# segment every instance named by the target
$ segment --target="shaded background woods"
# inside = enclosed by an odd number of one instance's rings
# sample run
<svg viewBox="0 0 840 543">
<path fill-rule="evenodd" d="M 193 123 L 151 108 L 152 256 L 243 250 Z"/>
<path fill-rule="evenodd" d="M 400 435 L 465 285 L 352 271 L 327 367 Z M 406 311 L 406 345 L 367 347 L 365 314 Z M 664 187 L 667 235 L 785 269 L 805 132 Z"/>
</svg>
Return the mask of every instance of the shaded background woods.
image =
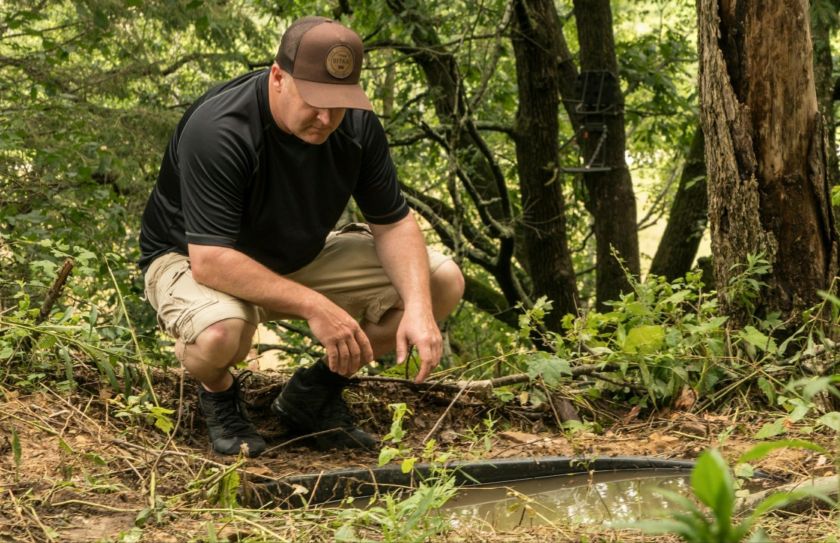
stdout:
<svg viewBox="0 0 840 543">
<path fill-rule="evenodd" d="M 535 0 L 441 2 L 417 0 L 298 2 L 183 0 L 172 2 L 81 0 L 60 2 L 17 1 L 0 7 L 0 164 L 3 279 L 0 291 L 4 308 L 40 292 L 66 254 L 77 258 L 73 295 L 113 308 L 119 298 L 127 307 L 108 324 L 114 336 L 125 335 L 129 317 L 140 327 L 141 337 L 154 337 L 154 318 L 141 299 L 136 240 L 140 212 L 155 178 L 164 146 L 176 122 L 192 100 L 212 84 L 270 63 L 281 31 L 294 17 L 316 13 L 340 18 L 363 35 L 367 50 L 363 79 L 388 132 L 403 187 L 415 211 L 424 218 L 429 240 L 445 245 L 467 271 L 467 303 L 449 326 L 454 353 L 488 354 L 476 338 L 483 337 L 490 349 L 519 326 L 522 311 L 539 309 L 534 331 L 562 332 L 564 316 L 588 308 L 609 309 L 608 303 L 628 294 L 647 269 L 674 281 L 690 270 L 707 227 L 705 161 L 697 91 L 696 10 L 693 2 L 580 0 L 559 2 Z M 827 142 L 834 139 L 832 39 L 837 23 L 836 1 L 812 3 L 813 77 Z M 834 147 L 826 146 L 825 183 L 837 181 Z M 665 234 L 640 248 L 639 237 L 658 221 Z M 725 286 L 732 262 L 720 259 L 715 270 Z M 819 302 L 814 293 L 822 284 L 802 295 L 805 305 Z M 346 219 L 358 218 L 351 206 Z M 777 252 L 789 262 L 793 253 Z"/>
<path fill-rule="evenodd" d="M 840 412 L 838 254 L 835 210 L 840 205 L 835 111 L 840 92 L 836 62 L 839 0 L 677 0 L 9 0 L 0 2 L 0 480 L 11 514 L 0 514 L 0 540 L 70 540 L 172 541 L 372 539 L 424 541 L 448 531 L 465 540 L 511 541 L 508 535 L 451 525 L 432 512 L 451 496 L 451 480 L 367 509 L 244 509 L 237 503 L 240 484 L 257 478 L 381 462 L 411 467 L 416 462 L 549 455 L 648 455 L 691 458 L 717 446 L 740 479 L 752 477 L 753 466 L 801 485 L 804 477 L 836 475 Z M 172 340 L 158 330 L 137 269 L 139 219 L 171 133 L 189 105 L 213 84 L 271 64 L 281 32 L 294 18 L 311 14 L 335 16 L 361 33 L 366 47 L 362 80 L 386 129 L 402 186 L 430 241 L 456 257 L 467 277 L 466 300 L 445 323 L 445 356 L 431 381 L 418 386 L 405 379 L 417 368 L 384 359 L 360 372 L 345 396 L 363 428 L 383 437 L 381 451 L 325 455 L 283 435 L 268 407 L 291 370 L 321 353 L 302 321 L 275 325 L 276 341 L 260 330 L 258 350 L 282 351 L 279 371 L 241 372 L 249 409 L 272 448 L 257 459 L 211 458 L 193 386 L 172 355 Z M 778 541 L 835 541 L 837 507 L 760 520 Z M 722 458 L 694 477 L 698 496 L 714 494 L 717 517 L 730 524 L 736 489 Z M 526 540 L 580 540 L 583 528 L 563 523 Z M 641 541 L 645 536 L 597 525 L 591 539 Z M 777 455 L 770 464 L 740 455 L 754 442 Z M 75 263 L 63 290 L 51 288 L 68 258 Z M 361 219 L 351 204 L 342 220 Z M 238 369 L 264 365 L 250 356 Z"/>
</svg>

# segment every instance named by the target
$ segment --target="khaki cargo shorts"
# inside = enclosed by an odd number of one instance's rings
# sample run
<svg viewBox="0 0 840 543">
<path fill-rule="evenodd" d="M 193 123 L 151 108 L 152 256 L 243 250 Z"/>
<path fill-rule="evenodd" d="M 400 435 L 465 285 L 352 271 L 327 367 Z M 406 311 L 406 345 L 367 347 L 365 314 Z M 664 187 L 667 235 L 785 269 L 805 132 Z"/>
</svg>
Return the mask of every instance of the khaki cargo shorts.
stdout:
<svg viewBox="0 0 840 543">
<path fill-rule="evenodd" d="M 308 287 L 324 295 L 355 318 L 376 323 L 386 311 L 400 302 L 400 297 L 381 265 L 375 250 L 372 235 L 367 225 L 354 223 L 330 233 L 321 252 L 311 263 L 285 277 Z M 197 283 L 193 278 L 188 257 L 177 253 L 167 253 L 154 260 L 145 274 L 145 296 L 157 312 L 160 327 L 174 338 L 180 338 L 186 343 L 193 343 L 203 330 L 214 323 L 231 318 L 242 319 L 256 326 L 261 322 L 297 318 L 289 315 L 273 314 L 264 308 Z M 450 258 L 429 247 L 430 272 L 434 271 Z"/>
</svg>

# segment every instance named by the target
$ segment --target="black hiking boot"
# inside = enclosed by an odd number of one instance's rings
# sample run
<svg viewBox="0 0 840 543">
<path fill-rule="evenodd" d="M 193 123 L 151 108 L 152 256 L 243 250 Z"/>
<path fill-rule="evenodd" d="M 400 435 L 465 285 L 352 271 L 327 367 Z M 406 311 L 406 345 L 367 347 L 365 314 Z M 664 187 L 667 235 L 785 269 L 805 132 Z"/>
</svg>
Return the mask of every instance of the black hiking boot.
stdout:
<svg viewBox="0 0 840 543">
<path fill-rule="evenodd" d="M 244 403 L 240 391 L 240 385 L 243 375 L 234 377 L 233 383 L 229 389 L 221 392 L 209 392 L 199 383 L 199 405 L 204 416 L 214 451 L 221 454 L 230 455 L 238 454 L 241 450 L 245 456 L 256 457 L 266 449 L 266 442 L 258 433 L 255 427 L 247 416 Z"/>
<path fill-rule="evenodd" d="M 323 360 L 319 360 L 309 368 L 299 368 L 272 403 L 271 410 L 280 417 L 283 423 L 300 434 L 312 434 L 318 449 L 325 450 L 333 448 L 343 449 L 356 448 L 373 449 L 378 442 L 372 436 L 355 426 L 355 422 L 342 396 L 342 391 L 350 380 L 331 371 Z"/>
</svg>

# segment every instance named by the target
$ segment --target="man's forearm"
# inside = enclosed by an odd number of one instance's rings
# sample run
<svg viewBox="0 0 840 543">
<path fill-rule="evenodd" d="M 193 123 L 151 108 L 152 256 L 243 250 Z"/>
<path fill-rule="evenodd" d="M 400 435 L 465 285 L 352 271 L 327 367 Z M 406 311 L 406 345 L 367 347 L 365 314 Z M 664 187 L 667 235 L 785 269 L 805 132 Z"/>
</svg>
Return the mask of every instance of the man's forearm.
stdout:
<svg viewBox="0 0 840 543">
<path fill-rule="evenodd" d="M 370 225 L 375 239 L 376 251 L 386 273 L 400 295 L 407 310 L 432 311 L 430 288 L 429 261 L 424 238 L 413 216 L 411 215 L 392 225 Z"/>
<path fill-rule="evenodd" d="M 189 245 L 189 250 L 193 275 L 197 282 L 268 309 L 274 312 L 296 316 L 306 319 L 310 318 L 313 309 L 322 295 L 300 284 L 283 277 L 243 253 L 231 248 L 213 246 Z"/>
</svg>

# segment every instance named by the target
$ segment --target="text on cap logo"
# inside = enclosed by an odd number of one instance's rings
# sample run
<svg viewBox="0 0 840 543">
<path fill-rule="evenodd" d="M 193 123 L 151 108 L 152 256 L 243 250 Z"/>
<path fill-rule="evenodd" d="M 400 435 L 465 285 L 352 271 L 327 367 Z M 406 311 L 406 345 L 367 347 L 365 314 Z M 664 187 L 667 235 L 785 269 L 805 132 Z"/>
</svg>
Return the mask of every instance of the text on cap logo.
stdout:
<svg viewBox="0 0 840 543">
<path fill-rule="evenodd" d="M 336 45 L 330 49 L 325 62 L 327 72 L 332 76 L 339 79 L 343 79 L 347 77 L 353 72 L 354 64 L 354 58 L 351 49 L 345 45 Z"/>
</svg>

